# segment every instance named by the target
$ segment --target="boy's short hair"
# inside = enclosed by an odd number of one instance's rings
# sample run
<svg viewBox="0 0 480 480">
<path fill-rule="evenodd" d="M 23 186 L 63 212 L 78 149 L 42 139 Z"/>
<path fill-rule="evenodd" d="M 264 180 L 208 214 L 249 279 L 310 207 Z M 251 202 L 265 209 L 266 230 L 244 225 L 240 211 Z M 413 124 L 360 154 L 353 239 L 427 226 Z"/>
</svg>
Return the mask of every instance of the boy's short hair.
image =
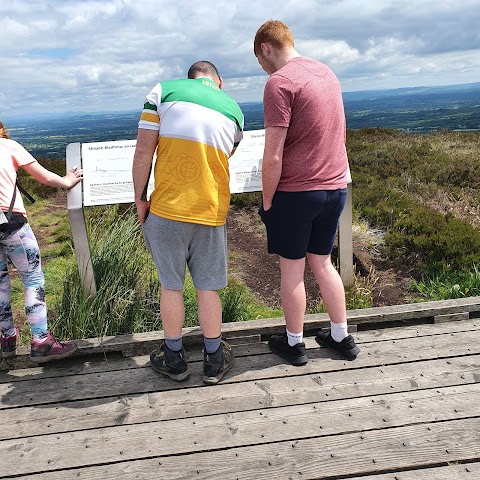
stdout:
<svg viewBox="0 0 480 480">
<path fill-rule="evenodd" d="M 260 45 L 263 43 L 269 43 L 274 47 L 281 49 L 288 47 L 294 47 L 294 38 L 288 26 L 284 22 L 277 20 L 268 20 L 259 28 L 255 36 L 254 43 L 254 52 L 256 56 L 260 51 Z"/>
<path fill-rule="evenodd" d="M 200 61 L 193 64 L 189 69 L 187 76 L 190 79 L 194 79 L 201 75 L 207 75 L 215 79 L 215 77 L 220 78 L 219 72 L 214 64 L 208 61 Z"/>
</svg>

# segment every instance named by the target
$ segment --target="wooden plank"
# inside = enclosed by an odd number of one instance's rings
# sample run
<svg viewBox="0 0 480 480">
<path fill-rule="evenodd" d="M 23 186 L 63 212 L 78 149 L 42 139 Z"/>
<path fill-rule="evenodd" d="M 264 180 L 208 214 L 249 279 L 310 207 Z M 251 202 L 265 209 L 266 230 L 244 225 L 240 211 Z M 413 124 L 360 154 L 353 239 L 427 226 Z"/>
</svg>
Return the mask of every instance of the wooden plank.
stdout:
<svg viewBox="0 0 480 480">
<path fill-rule="evenodd" d="M 358 433 L 296 440 L 295 435 L 301 432 L 301 428 L 291 428 L 292 440 L 268 444 L 224 449 L 218 444 L 219 450 L 175 456 L 149 458 L 144 460 L 126 461 L 66 471 L 51 471 L 27 477 L 31 480 L 64 480 L 67 472 L 73 478 L 82 478 L 92 480 L 150 479 L 161 472 L 162 478 L 177 479 L 204 479 L 219 478 L 226 479 L 259 480 L 276 478 L 307 479 L 336 479 L 349 476 L 388 472 L 393 470 L 431 467 L 456 462 L 477 461 L 480 457 L 480 418 L 467 419 L 384 429 Z M 77 448 L 77 452 L 88 445 L 88 441 Z M 152 436 L 149 447 L 158 441 Z M 105 444 L 105 451 L 109 451 L 109 446 Z M 128 457 L 128 451 L 123 453 Z"/>
<path fill-rule="evenodd" d="M 319 404 L 297 405 L 288 407 L 263 409 L 259 411 L 223 414 L 181 420 L 154 422 L 78 432 L 30 437 L 27 442 L 23 439 L 0 441 L 0 458 L 7 458 L 9 452 L 14 451 L 22 459 L 15 469 L 22 474 L 152 457 L 182 454 L 214 450 L 220 445 L 222 449 L 252 445 L 260 445 L 277 442 L 321 437 L 456 419 L 478 417 L 480 410 L 477 400 L 480 393 L 480 384 L 445 389 L 387 395 L 380 397 L 370 397 Z M 9 474 L 12 465 L 8 462 L 1 462 L 0 467 L 0 477 Z M 301 427 L 292 429 L 292 425 Z"/>
<path fill-rule="evenodd" d="M 350 477 L 350 480 L 472 480 L 480 478 L 480 462 L 473 462 L 475 463 L 470 463 L 454 465 L 449 465 L 440 467 L 406 471 L 400 471 L 393 473 L 374 475 L 370 475 L 358 477 Z"/>
<path fill-rule="evenodd" d="M 20 364 L 14 365 L 15 359 L 10 359 L 12 370 L 0 372 L 0 383 L 8 383 L 18 381 L 27 380 L 33 376 L 37 379 L 105 372 L 135 368 L 144 368 L 148 360 L 148 356 L 122 357 L 120 352 L 109 352 L 64 359 L 60 362 L 47 363 L 43 366 L 34 366 L 28 362 L 26 368 L 15 368 Z M 480 321 L 476 319 L 447 325 L 420 325 L 413 327 L 391 328 L 371 330 L 355 333 L 355 340 L 360 346 L 364 343 L 375 341 L 395 340 L 403 338 L 437 335 L 448 333 L 462 332 L 474 330 L 480 330 Z M 237 358 L 251 355 L 268 353 L 268 347 L 263 343 L 254 342 L 246 347 L 244 343 L 234 348 L 235 354 Z M 191 362 L 201 360 L 201 352 L 187 350 L 187 356 Z M 317 348 L 316 344 L 309 339 L 306 343 L 313 348 Z"/>
<path fill-rule="evenodd" d="M 66 359 L 58 363 L 45 364 L 44 366 L 35 366 L 24 359 L 10 359 L 12 370 L 0 372 L 0 383 L 22 380 L 27 376 L 34 375 L 38 378 L 44 378 L 71 375 L 79 375 L 83 374 L 143 367 L 147 361 L 140 356 L 134 357 L 128 357 L 120 361 L 121 356 L 120 352 L 92 353 L 92 354 Z M 389 328 L 361 331 L 354 334 L 356 341 L 359 345 L 369 342 L 437 335 L 449 333 L 464 332 L 474 330 L 480 330 L 480 319 L 474 319 L 444 324 L 429 324 L 395 328 Z M 234 351 L 237 357 L 268 353 L 268 349 L 264 343 L 255 343 L 235 347 Z M 191 361 L 201 360 L 201 351 L 186 351 Z M 236 344 L 240 343 L 240 338 L 236 338 Z M 251 341 L 253 335 L 245 338 Z M 309 343 L 316 348 L 316 344 Z M 259 338 L 258 333 L 255 338 Z M 28 366 L 23 368 L 24 364 Z"/>
<path fill-rule="evenodd" d="M 238 362 L 222 383 L 234 383 L 278 377 L 291 377 L 301 374 L 305 375 L 315 373 L 344 370 L 357 370 L 365 367 L 412 362 L 437 358 L 452 358 L 458 356 L 480 354 L 480 331 L 474 331 L 427 337 L 387 341 L 362 345 L 362 353 L 353 363 L 340 359 L 337 353 L 325 348 L 315 348 L 309 351 L 310 362 L 300 369 L 284 364 L 280 358 L 272 354 L 244 357 Z M 201 377 L 201 362 L 191 362 L 190 367 L 194 373 L 189 380 L 179 385 L 161 376 L 149 368 L 66 377 L 61 379 L 52 378 L 0 384 L 0 394 L 1 398 L 0 409 L 31 405 L 38 405 L 57 402 L 126 395 L 184 388 L 202 384 Z M 306 339 L 312 347 L 317 344 L 313 339 Z"/>
<path fill-rule="evenodd" d="M 476 317 L 480 309 L 480 297 L 470 297 L 462 299 L 428 302 L 353 310 L 347 311 L 347 318 L 350 324 L 354 325 L 396 322 L 400 320 L 418 320 L 446 314 L 453 314 L 461 312 L 469 312 L 471 318 Z M 154 349 L 163 338 L 163 331 L 109 337 L 84 339 L 76 342 L 79 348 L 79 355 L 117 351 L 121 351 L 126 356 L 131 356 L 145 354 Z M 285 323 L 283 317 L 227 323 L 223 324 L 223 333 L 226 338 L 233 337 L 249 336 L 253 333 L 261 335 L 263 339 L 274 333 L 283 332 Z M 305 316 L 305 332 L 312 332 L 321 327 L 329 326 L 329 318 L 327 314 L 310 314 Z M 199 327 L 183 328 L 185 346 L 202 345 L 203 338 Z M 20 347 L 18 353 L 20 357 L 28 356 L 28 347 Z"/>
<path fill-rule="evenodd" d="M 338 400 L 361 397 L 469 384 L 480 382 L 480 356 L 447 360 L 434 360 L 418 363 L 413 371 L 410 363 L 358 370 L 353 376 L 351 371 L 341 371 L 318 374 L 230 384 L 222 384 L 221 389 L 208 387 L 195 387 L 176 390 L 153 392 L 139 395 L 113 396 L 98 399 L 56 403 L 39 408 L 35 406 L 0 410 L 0 439 L 8 439 L 45 434 L 140 423 L 154 419 L 159 421 L 255 410 L 270 407 L 279 407 L 320 402 L 334 402 Z"/>
<path fill-rule="evenodd" d="M 57 363 L 46 364 L 42 366 L 29 366 L 29 368 L 21 368 L 0 373 L 0 383 L 7 383 L 27 379 L 33 375 L 38 379 L 43 378 L 94 373 L 144 367 L 148 360 L 148 356 L 129 357 L 123 358 L 118 351 L 100 354 L 94 354 L 82 357 L 69 358 Z M 398 328 L 389 328 L 365 331 L 361 331 L 355 334 L 356 341 L 360 346 L 364 343 L 379 341 L 392 340 L 470 331 L 475 330 L 480 330 L 480 321 L 476 319 L 449 324 L 436 324 L 421 325 Z M 253 344 L 243 345 L 233 347 L 237 358 L 241 357 L 268 353 L 269 349 L 264 342 Z M 193 350 L 187 350 L 187 358 L 191 361 L 198 361 L 202 359 L 201 351 Z M 317 344 L 310 338 L 306 338 L 307 347 L 317 348 Z"/>
<path fill-rule="evenodd" d="M 404 338 L 411 338 L 427 336 L 447 334 L 465 331 L 480 330 L 480 319 L 472 319 L 459 322 L 415 325 L 396 328 L 386 328 L 362 331 L 358 331 L 354 335 L 356 343 L 367 343 L 377 341 L 394 340 Z"/>
<path fill-rule="evenodd" d="M 434 318 L 434 323 L 442 323 L 456 321 L 461 321 L 468 320 L 469 318 L 469 313 L 467 312 L 459 312 L 457 313 L 445 314 L 439 315 L 435 315 Z"/>
<path fill-rule="evenodd" d="M 352 184 L 348 182 L 347 186 L 348 192 L 345 206 L 339 218 L 338 231 L 338 267 L 339 273 L 345 287 L 347 287 L 353 284 L 354 280 L 353 248 L 352 217 L 353 206 L 352 197 Z"/>
<path fill-rule="evenodd" d="M 129 357 L 125 358 L 118 352 L 110 352 L 106 354 L 93 354 L 88 356 L 80 357 L 67 358 L 57 362 L 48 363 L 43 366 L 33 366 L 33 363 L 27 368 L 18 368 L 7 371 L 0 372 L 0 383 L 7 383 L 23 381 L 33 378 L 37 379 L 61 377 L 75 376 L 112 371 L 133 369 L 138 368 L 143 368 L 148 361 L 148 356 Z"/>
<path fill-rule="evenodd" d="M 88 236 L 83 208 L 83 191 L 80 183 L 67 191 L 67 201 L 68 211 L 72 236 L 79 274 L 83 291 L 86 296 L 93 296 L 97 293 L 94 270 L 92 262 Z M 69 143 L 66 148 L 66 159 L 67 171 L 75 165 L 82 167 L 81 148 L 81 143 Z"/>
<path fill-rule="evenodd" d="M 379 313 L 384 316 L 384 320 L 402 320 L 410 318 L 432 317 L 436 315 L 461 312 L 461 311 L 476 312 L 480 311 L 480 296 L 475 297 L 470 297 L 437 301 L 426 302 L 377 307 L 366 309 L 350 310 L 349 313 L 352 319 L 358 315 L 361 317 L 362 313 Z"/>
</svg>

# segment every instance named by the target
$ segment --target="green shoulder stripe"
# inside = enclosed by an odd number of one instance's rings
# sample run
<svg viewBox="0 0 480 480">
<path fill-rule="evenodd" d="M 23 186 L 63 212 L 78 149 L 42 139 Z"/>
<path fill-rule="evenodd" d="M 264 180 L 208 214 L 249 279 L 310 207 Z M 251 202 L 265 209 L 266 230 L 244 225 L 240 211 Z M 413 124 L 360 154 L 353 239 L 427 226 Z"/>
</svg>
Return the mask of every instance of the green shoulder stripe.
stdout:
<svg viewBox="0 0 480 480">
<path fill-rule="evenodd" d="M 154 105 L 148 102 L 147 101 L 144 105 L 144 109 L 147 110 L 151 110 L 156 111 L 157 109 L 158 108 Z"/>
<path fill-rule="evenodd" d="M 162 92 L 161 103 L 179 101 L 193 103 L 216 111 L 222 114 L 237 124 L 243 130 L 243 114 L 236 101 L 221 90 L 210 80 L 206 78 L 200 78 L 196 79 L 184 79 L 161 82 Z"/>
</svg>

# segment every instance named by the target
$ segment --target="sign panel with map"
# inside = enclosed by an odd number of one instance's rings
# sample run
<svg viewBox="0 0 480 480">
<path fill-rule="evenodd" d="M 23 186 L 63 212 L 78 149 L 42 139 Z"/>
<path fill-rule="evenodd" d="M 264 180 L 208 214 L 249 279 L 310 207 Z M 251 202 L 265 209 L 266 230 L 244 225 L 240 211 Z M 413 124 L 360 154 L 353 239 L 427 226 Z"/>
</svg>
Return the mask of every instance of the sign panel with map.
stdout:
<svg viewBox="0 0 480 480">
<path fill-rule="evenodd" d="M 133 156 L 135 151 L 136 140 L 87 143 L 81 145 L 82 168 L 84 172 L 83 189 L 83 205 L 88 206 L 121 203 L 130 203 L 134 201 L 134 195 L 132 175 Z M 244 137 L 236 151 L 229 161 L 231 193 L 239 193 L 257 191 L 261 191 L 261 167 L 265 136 L 265 130 L 244 131 Z M 151 175 L 147 192 L 149 196 L 154 188 L 153 175 Z"/>
<path fill-rule="evenodd" d="M 84 143 L 81 147 L 82 167 L 84 172 L 83 189 L 84 196 L 83 203 L 87 206 L 134 202 L 132 171 L 133 157 L 135 150 L 136 140 L 123 141 Z M 153 179 L 151 179 L 150 189 L 153 190 Z"/>
<path fill-rule="evenodd" d="M 245 131 L 243 139 L 234 154 L 229 160 L 230 180 L 230 189 L 231 193 L 242 193 L 262 190 L 262 163 L 265 140 L 265 130 L 254 130 L 252 131 Z"/>
</svg>

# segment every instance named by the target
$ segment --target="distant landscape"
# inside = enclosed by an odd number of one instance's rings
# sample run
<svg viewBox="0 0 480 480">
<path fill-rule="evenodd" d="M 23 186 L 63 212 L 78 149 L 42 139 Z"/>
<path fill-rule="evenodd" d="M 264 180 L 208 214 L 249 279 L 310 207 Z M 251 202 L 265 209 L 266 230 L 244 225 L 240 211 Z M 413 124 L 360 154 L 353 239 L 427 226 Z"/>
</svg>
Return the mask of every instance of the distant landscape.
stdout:
<svg viewBox="0 0 480 480">
<path fill-rule="evenodd" d="M 348 129 L 354 130 L 371 127 L 394 129 L 422 134 L 441 130 L 460 131 L 480 130 L 480 82 L 468 84 L 437 87 L 423 87 L 354 92 L 347 92 L 343 94 Z M 68 143 L 124 140 L 136 138 L 139 112 L 122 112 L 74 113 L 52 116 L 32 120 L 24 117 L 2 119 L 9 129 L 13 138 L 21 143 L 34 155 L 41 158 L 65 159 L 65 150 Z M 245 116 L 246 130 L 263 129 L 263 107 L 261 102 L 240 104 Z"/>
<path fill-rule="evenodd" d="M 406 88 L 381 91 L 344 93 L 344 100 L 348 129 L 358 129 L 368 127 L 378 127 L 396 129 L 416 133 L 425 133 L 442 130 L 480 130 L 480 83 L 440 87 L 428 87 Z"/>
</svg>

